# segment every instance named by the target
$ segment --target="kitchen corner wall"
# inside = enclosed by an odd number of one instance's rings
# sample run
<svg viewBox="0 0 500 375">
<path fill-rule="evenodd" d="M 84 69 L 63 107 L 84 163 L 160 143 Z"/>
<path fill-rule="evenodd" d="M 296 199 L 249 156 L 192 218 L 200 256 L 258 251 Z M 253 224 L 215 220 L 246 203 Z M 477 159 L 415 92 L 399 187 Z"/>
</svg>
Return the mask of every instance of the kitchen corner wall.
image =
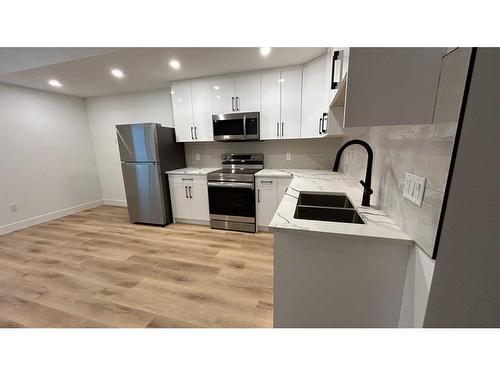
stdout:
<svg viewBox="0 0 500 375">
<path fill-rule="evenodd" d="M 85 103 L 82 98 L 5 84 L 0 84 L 0 234 L 9 232 L 100 205 L 102 196 L 100 189 L 93 146 L 88 125 Z M 10 209 L 9 204 L 14 204 L 18 209 Z"/>
<path fill-rule="evenodd" d="M 104 204 L 119 205 L 126 206 L 126 200 L 117 140 L 115 125 L 119 124 L 149 122 L 155 122 L 166 126 L 173 127 L 170 87 L 165 89 L 151 90 L 135 93 L 90 98 L 86 99 L 88 118 L 94 146 Z"/>
<path fill-rule="evenodd" d="M 266 168 L 299 168 L 322 169 L 332 169 L 336 153 L 342 143 L 342 139 L 338 138 L 324 138 L 318 139 L 283 140 L 252 142 L 221 142 L 185 143 L 186 160 L 187 166 L 198 167 L 217 167 L 221 165 L 221 155 L 224 153 L 264 153 L 264 164 Z M 291 160 L 286 160 L 286 153 L 291 153 Z M 199 154 L 200 160 L 196 160 L 196 154 Z"/>
</svg>

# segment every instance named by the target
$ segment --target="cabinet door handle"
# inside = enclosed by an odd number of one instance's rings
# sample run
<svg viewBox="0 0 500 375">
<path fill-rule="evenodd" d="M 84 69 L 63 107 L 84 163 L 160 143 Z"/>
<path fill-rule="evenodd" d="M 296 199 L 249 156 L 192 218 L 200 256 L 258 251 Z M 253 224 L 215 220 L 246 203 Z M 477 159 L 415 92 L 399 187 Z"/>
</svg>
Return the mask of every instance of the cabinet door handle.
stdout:
<svg viewBox="0 0 500 375">
<path fill-rule="evenodd" d="M 321 134 L 322 128 L 322 118 L 320 118 L 319 121 L 319 134 Z"/>
<path fill-rule="evenodd" d="M 279 137 L 279 122 L 277 122 L 277 129 L 276 127 L 277 131 L 277 137 Z"/>
<path fill-rule="evenodd" d="M 260 203 L 260 189 L 258 189 L 257 192 L 257 202 Z"/>
<path fill-rule="evenodd" d="M 239 111 L 240 109 L 239 97 L 236 97 L 236 111 Z"/>
<path fill-rule="evenodd" d="M 322 132 L 323 134 L 327 132 L 327 127 L 328 115 L 327 113 L 323 113 L 322 126 Z"/>
<path fill-rule="evenodd" d="M 339 57 L 340 53 L 340 51 L 336 51 L 333 53 L 332 60 L 332 65 L 331 84 L 331 89 L 337 89 L 338 87 L 339 81 L 341 80 L 341 76 L 338 81 L 335 78 L 335 66 L 337 61 L 340 61 Z"/>
<path fill-rule="evenodd" d="M 271 180 L 262 180 L 261 183 L 264 184 L 271 184 L 274 182 Z"/>
<path fill-rule="evenodd" d="M 189 186 L 189 198 L 192 198 L 192 188 L 193 187 Z"/>
<path fill-rule="evenodd" d="M 232 97 L 232 111 L 235 111 L 235 97 Z"/>
<path fill-rule="evenodd" d="M 188 193 L 188 189 L 187 191 L 188 187 L 186 185 L 185 188 L 185 192 L 186 198 L 189 198 Z"/>
<path fill-rule="evenodd" d="M 197 128 L 195 125 L 194 130 L 194 135 L 195 139 L 199 139 L 197 137 Z"/>
<path fill-rule="evenodd" d="M 191 139 L 194 139 L 193 134 L 193 127 L 189 128 L 191 129 Z"/>
<path fill-rule="evenodd" d="M 283 138 L 284 134 L 284 122 L 282 122 L 281 125 L 281 135 Z"/>
</svg>

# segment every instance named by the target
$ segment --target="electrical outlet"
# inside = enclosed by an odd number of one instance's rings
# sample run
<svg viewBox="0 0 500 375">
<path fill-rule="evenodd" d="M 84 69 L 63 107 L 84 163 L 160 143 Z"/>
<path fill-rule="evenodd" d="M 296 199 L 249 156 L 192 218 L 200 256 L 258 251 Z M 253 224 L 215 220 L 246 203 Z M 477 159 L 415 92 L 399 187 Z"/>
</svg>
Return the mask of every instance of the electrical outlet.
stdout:
<svg viewBox="0 0 500 375">
<path fill-rule="evenodd" d="M 12 203 L 8 205 L 9 209 L 11 213 L 14 213 L 18 211 L 18 208 L 16 204 L 14 203 Z"/>
<path fill-rule="evenodd" d="M 291 153 L 286 153 L 286 160 L 289 161 L 293 158 L 292 157 Z"/>
<path fill-rule="evenodd" d="M 198 153 L 195 154 L 195 158 L 198 162 L 200 159 L 200 154 Z"/>
<path fill-rule="evenodd" d="M 414 174 L 409 172 L 405 172 L 405 178 L 403 190 L 403 196 L 420 207 L 422 204 L 424 194 L 425 186 L 425 178 Z"/>
</svg>

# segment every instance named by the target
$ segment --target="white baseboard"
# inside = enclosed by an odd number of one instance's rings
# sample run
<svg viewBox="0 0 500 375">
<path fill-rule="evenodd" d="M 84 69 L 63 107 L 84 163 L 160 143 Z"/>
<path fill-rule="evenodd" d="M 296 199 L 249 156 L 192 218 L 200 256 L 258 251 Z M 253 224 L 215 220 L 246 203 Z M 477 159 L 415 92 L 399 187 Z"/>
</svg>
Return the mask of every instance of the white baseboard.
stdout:
<svg viewBox="0 0 500 375">
<path fill-rule="evenodd" d="M 186 219 L 174 218 L 174 222 L 177 223 L 188 224 L 201 225 L 206 226 L 210 226 L 210 221 L 200 220 L 190 219 Z"/>
<path fill-rule="evenodd" d="M 126 200 L 107 199 L 106 199 L 102 199 L 103 205 L 110 205 L 114 206 L 127 207 L 127 203 Z"/>
<path fill-rule="evenodd" d="M 97 207 L 103 205 L 103 200 L 98 200 L 89 202 L 79 205 L 56 211 L 23 220 L 5 225 L 0 227 L 0 235 L 6 234 L 15 231 L 32 226 L 38 224 L 49 221 L 82 211 L 88 209 Z"/>
</svg>

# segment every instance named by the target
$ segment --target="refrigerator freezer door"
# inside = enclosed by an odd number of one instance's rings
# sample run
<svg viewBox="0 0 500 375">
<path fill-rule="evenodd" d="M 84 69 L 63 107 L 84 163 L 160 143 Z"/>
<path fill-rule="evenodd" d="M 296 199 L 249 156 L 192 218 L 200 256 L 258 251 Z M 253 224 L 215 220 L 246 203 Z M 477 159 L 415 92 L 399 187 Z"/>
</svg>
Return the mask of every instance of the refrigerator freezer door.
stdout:
<svg viewBox="0 0 500 375">
<path fill-rule="evenodd" d="M 136 124 L 118 125 L 116 126 L 120 157 L 122 162 L 127 162 L 134 161 L 138 162 L 151 161 L 158 161 L 157 146 L 156 124 Z"/>
<path fill-rule="evenodd" d="M 161 181 L 160 166 L 155 163 L 122 163 L 122 169 L 126 193 L 127 202 L 130 220 L 132 222 L 166 225 L 166 219 L 163 189 Z"/>
</svg>

